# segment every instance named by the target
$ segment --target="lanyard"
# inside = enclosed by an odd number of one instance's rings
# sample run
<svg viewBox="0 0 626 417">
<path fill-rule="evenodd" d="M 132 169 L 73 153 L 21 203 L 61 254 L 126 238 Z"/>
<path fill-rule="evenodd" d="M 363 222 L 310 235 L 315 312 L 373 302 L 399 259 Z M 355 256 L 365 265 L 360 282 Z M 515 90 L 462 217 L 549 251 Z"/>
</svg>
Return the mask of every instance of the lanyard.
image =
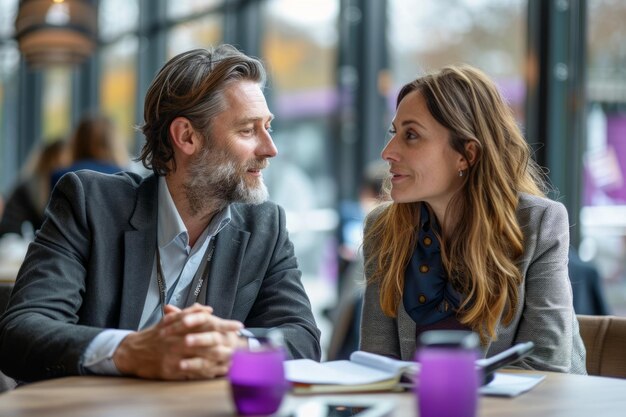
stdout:
<svg viewBox="0 0 626 417">
<path fill-rule="evenodd" d="M 187 298 L 187 306 L 192 304 L 191 301 L 196 302 L 201 291 L 203 284 L 208 281 L 210 269 L 213 253 L 215 249 L 215 237 L 210 237 L 209 247 L 206 251 L 205 259 L 206 259 L 204 270 L 201 272 L 199 267 L 192 281 L 190 288 L 194 288 L 195 283 L 195 289 Z M 157 273 L 156 273 L 162 317 L 165 317 L 166 293 L 166 285 L 161 266 L 160 255 L 160 251 L 157 246 L 156 256 L 157 266 Z"/>
</svg>

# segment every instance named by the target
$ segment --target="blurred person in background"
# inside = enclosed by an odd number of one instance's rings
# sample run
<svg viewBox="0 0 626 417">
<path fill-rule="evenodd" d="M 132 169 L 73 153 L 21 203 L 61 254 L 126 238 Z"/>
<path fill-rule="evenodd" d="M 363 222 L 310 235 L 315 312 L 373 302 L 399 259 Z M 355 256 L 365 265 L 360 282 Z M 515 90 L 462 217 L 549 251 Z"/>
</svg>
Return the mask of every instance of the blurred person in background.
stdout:
<svg viewBox="0 0 626 417">
<path fill-rule="evenodd" d="M 0 222 L 0 236 L 9 233 L 16 233 L 31 240 L 32 233 L 40 228 L 44 219 L 44 210 L 50 196 L 50 179 L 51 173 L 63 167 L 68 165 L 69 159 L 65 140 L 55 139 L 37 149 L 26 164 L 20 176 L 19 181 L 7 199 L 5 209 Z"/>
<path fill-rule="evenodd" d="M 480 336 L 483 354 L 490 357 L 520 342 L 533 341 L 535 351 L 514 366 L 528 369 L 585 374 L 585 353 L 572 303 L 572 291 L 568 276 L 569 229 L 567 212 L 562 204 L 545 198 L 545 186 L 541 170 L 530 157 L 529 147 L 522 135 L 511 111 L 494 84 L 485 74 L 469 66 L 453 66 L 419 78 L 403 87 L 398 96 L 396 113 L 390 131 L 391 138 L 382 152 L 391 173 L 389 195 L 393 201 L 374 209 L 367 220 L 364 241 L 365 270 L 367 279 L 361 327 L 361 349 L 406 360 L 413 360 L 420 334 L 428 330 L 472 330 Z"/>
<path fill-rule="evenodd" d="M 110 174 L 119 172 L 128 166 L 129 160 L 128 153 L 121 140 L 116 133 L 114 123 L 108 117 L 98 114 L 90 114 L 82 118 L 76 128 L 70 140 L 69 149 L 71 165 L 52 173 L 50 181 L 52 189 L 61 177 L 68 172 L 72 172 L 84 169 Z"/>
<path fill-rule="evenodd" d="M 152 82 L 145 96 L 143 133 L 146 139 L 140 158 L 153 173 L 145 178 L 129 171 L 111 175 L 85 170 L 65 174 L 54 188 L 44 224 L 31 245 L 21 267 L 6 311 L 0 320 L 0 371 L 22 382 L 72 375 L 126 375 L 165 380 L 208 379 L 227 374 L 234 349 L 248 343 L 240 334 L 263 336 L 270 327 L 282 331 L 286 357 L 320 359 L 319 335 L 286 226 L 285 210 L 268 200 L 262 172 L 277 153 L 270 131 L 273 118 L 263 94 L 266 74 L 261 62 L 226 44 L 213 49 L 198 49 L 178 54 L 164 65 Z"/>
<path fill-rule="evenodd" d="M 383 179 L 388 176 L 388 165 L 383 161 L 373 161 L 367 165 L 361 180 L 357 202 L 343 202 L 340 207 L 340 212 L 342 219 L 342 242 L 339 247 L 339 257 L 340 263 L 337 299 L 337 305 L 325 312 L 334 325 L 327 353 L 327 360 L 349 359 L 351 353 L 358 349 L 360 328 L 360 314 L 362 303 L 364 285 L 363 274 L 363 258 L 361 249 L 365 217 L 386 198 L 383 192 Z"/>
<path fill-rule="evenodd" d="M 341 261 L 340 274 L 348 268 L 355 260 L 362 242 L 363 232 L 363 223 L 365 218 L 374 207 L 379 204 L 381 200 L 384 196 L 382 192 L 383 180 L 388 175 L 388 169 L 387 164 L 383 161 L 375 161 L 367 165 L 361 180 L 359 190 L 358 201 L 344 201 L 340 204 L 341 228 L 341 243 L 339 249 L 339 256 Z"/>
</svg>

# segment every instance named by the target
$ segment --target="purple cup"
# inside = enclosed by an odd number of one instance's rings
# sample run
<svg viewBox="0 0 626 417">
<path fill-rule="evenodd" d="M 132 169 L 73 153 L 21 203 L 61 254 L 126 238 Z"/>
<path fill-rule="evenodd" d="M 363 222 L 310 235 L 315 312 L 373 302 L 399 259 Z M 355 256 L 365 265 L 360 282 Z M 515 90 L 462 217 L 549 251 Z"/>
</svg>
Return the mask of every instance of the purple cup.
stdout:
<svg viewBox="0 0 626 417">
<path fill-rule="evenodd" d="M 256 349 L 237 349 L 233 354 L 231 367 L 228 376 L 230 382 L 232 396 L 238 413 L 242 415 L 261 414 L 272 414 L 279 408 L 288 387 L 285 379 L 284 362 L 286 356 L 283 348 L 264 345 Z"/>
<path fill-rule="evenodd" d="M 434 343 L 430 345 L 426 344 L 417 352 L 416 359 L 421 365 L 419 376 L 419 382 L 415 388 L 415 393 L 418 399 L 419 417 L 475 417 L 477 413 L 478 399 L 478 388 L 480 384 L 480 370 L 476 367 L 475 362 L 478 357 L 478 352 L 471 341 L 470 346 L 456 345 L 452 343 Z M 450 340 L 450 336 L 462 339 L 467 332 L 459 332 L 458 334 L 447 332 L 443 338 Z"/>
</svg>

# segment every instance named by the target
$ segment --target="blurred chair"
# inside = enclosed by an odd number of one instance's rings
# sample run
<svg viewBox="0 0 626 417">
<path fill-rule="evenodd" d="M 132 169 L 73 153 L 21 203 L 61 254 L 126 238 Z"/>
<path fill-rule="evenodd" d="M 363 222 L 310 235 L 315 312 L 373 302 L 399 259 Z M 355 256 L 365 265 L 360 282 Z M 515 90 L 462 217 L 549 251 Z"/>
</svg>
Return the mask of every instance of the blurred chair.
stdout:
<svg viewBox="0 0 626 417">
<path fill-rule="evenodd" d="M 363 295 L 361 290 L 356 290 L 349 294 L 344 294 L 331 314 L 330 318 L 333 323 L 333 329 L 327 351 L 327 360 L 345 360 L 349 359 L 351 353 L 358 349 L 360 332 L 360 321 Z"/>
<path fill-rule="evenodd" d="M 626 378 L 626 318 L 613 316 L 599 316 L 577 315 L 580 327 L 580 333 L 586 349 L 586 362 L 588 374 L 591 375 L 611 377 Z"/>
</svg>

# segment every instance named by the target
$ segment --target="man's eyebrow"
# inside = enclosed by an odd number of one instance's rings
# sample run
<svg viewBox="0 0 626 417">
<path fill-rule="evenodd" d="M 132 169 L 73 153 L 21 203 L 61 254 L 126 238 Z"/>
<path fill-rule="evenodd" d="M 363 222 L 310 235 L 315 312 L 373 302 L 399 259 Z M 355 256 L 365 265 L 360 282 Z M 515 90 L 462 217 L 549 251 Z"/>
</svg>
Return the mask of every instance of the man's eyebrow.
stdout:
<svg viewBox="0 0 626 417">
<path fill-rule="evenodd" d="M 248 118 L 243 118 L 237 121 L 236 124 L 239 125 L 245 125 L 251 123 L 260 122 L 258 121 L 264 122 L 266 118 L 264 117 L 246 117 Z M 267 122 L 271 122 L 274 120 L 275 116 L 271 113 L 267 119 Z"/>
</svg>

